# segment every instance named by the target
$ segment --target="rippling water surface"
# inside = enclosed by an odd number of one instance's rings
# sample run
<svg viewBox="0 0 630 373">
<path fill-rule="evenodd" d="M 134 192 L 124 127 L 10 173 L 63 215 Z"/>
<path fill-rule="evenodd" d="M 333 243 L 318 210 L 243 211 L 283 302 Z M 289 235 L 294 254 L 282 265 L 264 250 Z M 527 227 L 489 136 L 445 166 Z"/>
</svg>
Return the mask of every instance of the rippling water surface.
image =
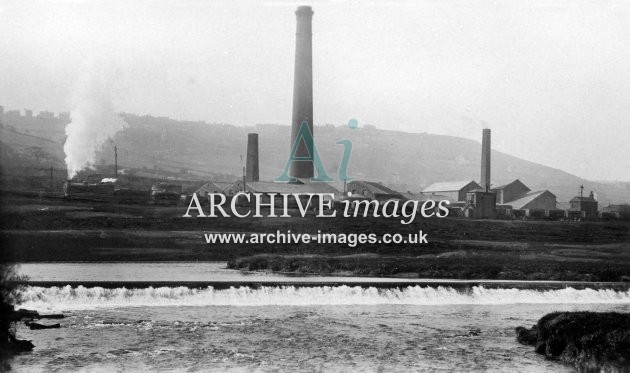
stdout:
<svg viewBox="0 0 630 373">
<path fill-rule="evenodd" d="M 494 371 L 571 371 L 570 367 L 543 358 L 515 341 L 514 326 L 533 324 L 547 312 L 562 310 L 613 310 L 630 312 L 630 293 L 601 290 L 584 290 L 566 289 L 548 291 L 474 288 L 467 290 L 413 286 L 401 289 L 385 289 L 323 286 L 311 288 L 276 287 L 225 289 L 172 287 L 139 289 L 55 288 L 29 287 L 24 292 L 24 307 L 46 312 L 63 312 L 67 317 L 61 320 L 61 329 L 31 331 L 23 327 L 17 331 L 20 336 L 32 340 L 36 346 L 34 352 L 16 357 L 11 363 L 15 371 L 113 371 L 299 371 Z"/>
</svg>

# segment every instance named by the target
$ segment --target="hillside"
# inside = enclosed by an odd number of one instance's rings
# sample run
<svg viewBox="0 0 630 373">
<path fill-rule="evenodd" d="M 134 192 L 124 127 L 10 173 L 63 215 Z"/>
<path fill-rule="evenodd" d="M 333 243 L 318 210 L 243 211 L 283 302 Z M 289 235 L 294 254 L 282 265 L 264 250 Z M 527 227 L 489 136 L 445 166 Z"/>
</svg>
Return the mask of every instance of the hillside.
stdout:
<svg viewBox="0 0 630 373">
<path fill-rule="evenodd" d="M 176 121 L 168 118 L 122 114 L 130 126 L 115 136 L 114 140 L 118 148 L 118 163 L 123 167 L 178 170 L 201 176 L 226 175 L 241 176 L 246 151 L 247 133 L 256 131 L 259 135 L 260 163 L 260 178 L 269 181 L 280 174 L 287 158 L 290 143 L 290 130 L 288 126 L 265 124 L 247 127 L 199 122 Z M 348 174 L 357 178 L 383 182 L 401 191 L 418 191 L 436 181 L 479 179 L 480 142 L 449 136 L 381 130 L 370 126 L 352 130 L 344 126 L 320 125 L 315 127 L 315 141 L 328 173 L 336 178 L 343 147 L 334 143 L 341 139 L 352 139 L 353 149 Z M 567 201 L 575 195 L 583 183 L 586 191 L 594 190 L 602 204 L 630 201 L 630 183 L 609 183 L 588 181 L 560 170 L 534 163 L 493 150 L 492 157 L 492 180 L 495 186 L 518 178 L 533 190 L 548 189 L 558 196 L 558 201 Z M 62 144 L 57 142 L 51 150 L 51 141 L 40 137 L 11 135 L 4 131 L 2 141 L 14 150 L 29 147 L 39 140 L 43 149 L 59 161 Z M 98 163 L 113 164 L 112 143 L 99 152 Z"/>
<path fill-rule="evenodd" d="M 315 141 L 327 171 L 332 177 L 336 177 L 343 150 L 342 146 L 334 144 L 341 139 L 350 139 L 354 143 L 348 174 L 357 178 L 384 182 L 400 190 L 418 191 L 436 181 L 479 179 L 480 157 L 480 143 L 458 137 L 390 131 L 368 127 L 351 130 L 345 126 L 320 125 L 315 128 Z M 125 115 L 129 128 L 117 135 L 115 140 L 119 148 L 119 161 L 125 164 L 156 160 L 214 173 L 241 174 L 246 152 L 247 133 L 256 131 L 259 135 L 260 165 L 261 179 L 270 180 L 279 175 L 285 164 L 290 144 L 290 126 L 267 124 L 245 127 L 197 122 L 179 122 L 164 118 Z M 583 184 L 587 191 L 595 190 L 601 203 L 630 201 L 630 183 L 611 183 L 591 182 L 565 172 L 517 158 L 494 150 L 492 156 L 493 183 L 497 185 L 519 178 L 533 190 L 548 189 L 557 195 L 559 201 L 567 201 L 577 193 L 579 186 Z"/>
</svg>

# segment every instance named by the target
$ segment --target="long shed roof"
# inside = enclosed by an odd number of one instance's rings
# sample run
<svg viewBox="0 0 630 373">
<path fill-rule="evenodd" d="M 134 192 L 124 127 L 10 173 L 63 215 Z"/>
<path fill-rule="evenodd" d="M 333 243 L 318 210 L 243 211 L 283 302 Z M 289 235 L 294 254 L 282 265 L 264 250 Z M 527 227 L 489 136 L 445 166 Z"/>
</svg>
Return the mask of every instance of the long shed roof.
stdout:
<svg viewBox="0 0 630 373">
<path fill-rule="evenodd" d="M 440 192 L 460 191 L 473 182 L 474 188 L 481 188 L 481 186 L 473 180 L 468 180 L 466 181 L 462 181 L 440 182 L 434 183 L 429 186 L 422 191 L 423 193 Z"/>
<path fill-rule="evenodd" d="M 261 181 L 256 182 L 246 182 L 247 191 L 250 191 L 264 193 L 334 193 L 338 195 L 339 191 L 328 183 L 322 182 L 292 183 L 269 182 Z"/>
</svg>

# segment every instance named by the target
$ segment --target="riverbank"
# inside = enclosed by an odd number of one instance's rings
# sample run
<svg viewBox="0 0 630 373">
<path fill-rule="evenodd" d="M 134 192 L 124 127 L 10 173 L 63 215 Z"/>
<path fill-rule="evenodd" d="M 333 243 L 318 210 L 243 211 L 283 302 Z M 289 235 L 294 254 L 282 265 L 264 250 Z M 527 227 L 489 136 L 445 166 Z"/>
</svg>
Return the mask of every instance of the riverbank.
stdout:
<svg viewBox="0 0 630 373">
<path fill-rule="evenodd" d="M 233 259 L 228 262 L 228 268 L 252 271 L 268 271 L 301 274 L 404 277 L 409 278 L 476 279 L 511 280 L 590 281 L 602 281 L 621 282 L 629 280 L 630 266 L 628 262 L 628 252 L 622 246 L 600 247 L 596 249 L 558 248 L 558 246 L 533 246 L 526 250 L 512 250 L 502 247 L 489 248 L 480 244 L 472 246 L 464 245 L 453 251 L 446 249 L 436 253 L 411 256 L 393 256 L 374 254 L 336 255 L 291 255 L 261 254 Z"/>
</svg>

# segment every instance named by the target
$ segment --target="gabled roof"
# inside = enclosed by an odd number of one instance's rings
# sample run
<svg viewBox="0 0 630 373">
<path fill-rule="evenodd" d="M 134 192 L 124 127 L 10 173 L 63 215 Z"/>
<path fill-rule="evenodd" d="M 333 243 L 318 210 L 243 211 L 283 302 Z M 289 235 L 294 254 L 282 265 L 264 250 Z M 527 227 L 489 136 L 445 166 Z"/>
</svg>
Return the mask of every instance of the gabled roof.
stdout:
<svg viewBox="0 0 630 373">
<path fill-rule="evenodd" d="M 212 193 L 216 191 L 222 192 L 229 188 L 234 183 L 222 182 L 207 182 L 200 187 L 193 191 L 199 195 L 204 195 L 207 193 Z"/>
<path fill-rule="evenodd" d="M 409 200 L 424 201 L 429 199 L 429 197 L 421 193 L 417 193 L 409 192 L 410 191 L 401 194 L 405 197 L 405 198 Z"/>
<path fill-rule="evenodd" d="M 512 182 L 494 187 L 491 188 L 491 190 L 501 190 L 507 188 L 511 186 L 515 186 L 519 184 L 523 187 L 529 191 L 532 190 L 528 187 L 518 179 L 517 179 L 513 181 Z"/>
<path fill-rule="evenodd" d="M 224 191 L 234 184 L 233 182 L 211 182 L 215 185 L 220 189 L 223 191 Z"/>
<path fill-rule="evenodd" d="M 459 191 L 461 190 L 473 182 L 475 190 L 482 187 L 472 179 L 467 181 L 440 182 L 432 184 L 428 187 L 423 190 L 422 193 L 443 192 Z"/>
<path fill-rule="evenodd" d="M 414 193 L 408 192 L 402 194 L 405 199 L 414 201 L 423 202 L 429 200 L 439 201 L 442 200 L 450 200 L 448 201 L 452 203 L 451 204 L 456 202 L 449 199 L 447 196 L 436 194 L 429 195 L 420 193 Z"/>
<path fill-rule="evenodd" d="M 402 194 L 380 183 L 376 182 L 360 180 L 355 180 L 349 183 L 350 186 L 358 184 L 361 184 L 367 187 L 372 193 L 379 194 L 388 194 L 393 195 L 402 196 Z"/>
<path fill-rule="evenodd" d="M 521 209 L 531 202 L 543 195 L 548 193 L 555 197 L 555 195 L 547 190 L 536 191 L 527 193 L 520 198 L 516 200 L 508 202 L 508 205 L 511 205 L 513 209 Z"/>
<path fill-rule="evenodd" d="M 330 193 L 339 194 L 340 192 L 329 184 L 324 182 L 314 182 L 292 183 L 257 181 L 259 182 L 246 182 L 247 190 L 248 192 L 273 193 Z"/>
</svg>

